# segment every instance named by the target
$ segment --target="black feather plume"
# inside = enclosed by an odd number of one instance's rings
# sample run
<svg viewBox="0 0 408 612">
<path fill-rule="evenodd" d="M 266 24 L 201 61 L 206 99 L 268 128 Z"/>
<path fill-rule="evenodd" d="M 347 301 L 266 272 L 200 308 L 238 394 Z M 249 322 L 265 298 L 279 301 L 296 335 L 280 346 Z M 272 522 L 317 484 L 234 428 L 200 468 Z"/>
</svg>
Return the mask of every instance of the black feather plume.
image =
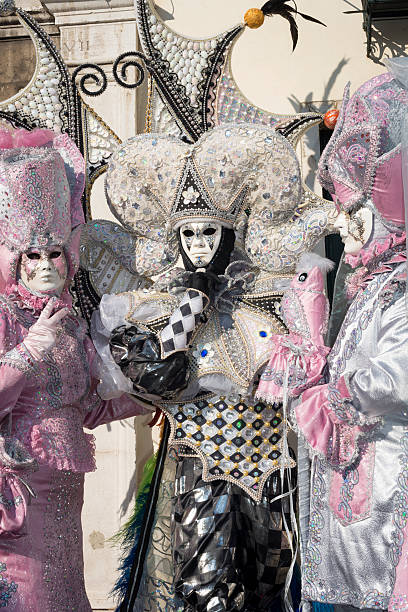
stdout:
<svg viewBox="0 0 408 612">
<path fill-rule="evenodd" d="M 306 20 L 326 26 L 323 22 L 311 16 L 298 11 L 294 0 L 268 0 L 262 7 L 261 9 L 265 16 L 279 15 L 284 18 L 289 22 L 293 45 L 293 51 L 296 47 L 298 38 L 298 27 L 295 18 L 292 14 L 299 15 Z M 294 7 L 286 3 L 293 1 Z"/>
<path fill-rule="evenodd" d="M 293 43 L 293 46 L 292 51 L 294 51 L 296 47 L 298 40 L 298 27 L 295 19 L 289 12 L 287 13 L 280 13 L 282 17 L 286 19 L 289 23 L 290 27 L 290 31 Z"/>
</svg>

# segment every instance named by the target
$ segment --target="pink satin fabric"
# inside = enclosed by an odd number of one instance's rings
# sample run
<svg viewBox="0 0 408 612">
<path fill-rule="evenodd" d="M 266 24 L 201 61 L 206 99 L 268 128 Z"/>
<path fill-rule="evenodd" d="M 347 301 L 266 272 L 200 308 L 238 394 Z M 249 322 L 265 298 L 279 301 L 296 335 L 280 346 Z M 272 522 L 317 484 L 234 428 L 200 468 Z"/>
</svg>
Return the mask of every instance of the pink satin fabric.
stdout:
<svg viewBox="0 0 408 612">
<path fill-rule="evenodd" d="M 328 318 L 328 304 L 327 299 L 324 293 L 324 277 L 322 271 L 317 267 L 313 267 L 307 274 L 306 280 L 301 280 L 302 276 L 302 272 L 295 275 L 291 282 L 290 288 L 284 294 L 281 307 L 285 322 L 288 327 L 290 332 L 294 332 L 299 334 L 310 341 L 317 346 L 324 345 L 323 335 L 326 329 Z"/>
<path fill-rule="evenodd" d="M 95 469 L 93 435 L 84 432 L 83 427 L 92 428 L 104 423 L 145 413 L 145 409 L 130 398 L 125 397 L 105 402 L 100 399 L 95 390 L 97 381 L 91 381 L 89 371 L 95 352 L 82 321 L 70 314 L 61 324 L 61 332 L 47 362 L 33 362 L 22 344 L 28 330 L 22 323 L 25 319 L 35 321 L 38 316 L 30 314 L 29 307 L 43 306 L 21 292 L 15 298 L 20 305 L 26 304 L 28 310 L 22 310 L 21 319 L 12 315 L 14 306 L 0 308 L 0 422 L 3 435 L 9 431 L 11 439 L 18 441 L 36 464 L 26 471 L 9 469 L 4 458 L 0 470 L 0 579 L 2 583 L 2 593 L 8 592 L 8 610 L 15 612 L 87 612 L 91 609 L 84 589 L 82 547 L 81 516 L 84 473 Z M 36 496 L 30 496 L 24 481 Z"/>
<path fill-rule="evenodd" d="M 404 197 L 402 180 L 401 153 L 397 152 L 396 154 L 377 166 L 375 177 L 371 191 L 371 198 L 376 208 L 386 220 L 401 226 L 404 224 Z M 337 180 L 333 179 L 333 184 L 337 201 L 347 208 L 347 204 L 351 199 L 356 197 L 357 184 L 351 188 Z"/>
<path fill-rule="evenodd" d="M 27 514 L 27 509 L 30 499 L 30 495 L 19 474 L 14 473 L 0 468 L 0 498 L 1 502 L 0 519 L 0 537 L 5 536 L 15 538 L 20 537 L 26 533 L 26 529 L 25 522 Z"/>
<path fill-rule="evenodd" d="M 309 389 L 302 394 L 300 403 L 297 404 L 294 411 L 297 424 L 311 450 L 325 458 L 333 468 L 342 470 L 350 465 L 357 456 L 360 438 L 364 437 L 377 426 L 377 424 L 357 425 L 351 424 L 352 419 L 347 416 L 347 405 L 343 401 L 351 398 L 344 379 L 340 378 L 336 386 L 331 386 L 327 384 Z M 344 416 L 341 420 L 335 413 L 336 405 L 342 410 Z"/>
<path fill-rule="evenodd" d="M 365 519 L 370 516 L 372 503 L 372 481 L 374 469 L 375 455 L 375 447 L 374 443 L 369 443 L 361 457 L 358 467 L 358 473 L 355 469 L 344 472 L 332 471 L 331 475 L 329 499 L 329 504 L 332 511 L 343 525 L 348 525 Z"/>
<path fill-rule="evenodd" d="M 382 163 L 378 163 L 371 195 L 371 197 L 376 208 L 385 219 L 395 224 L 403 226 L 405 222 L 404 213 L 404 197 L 402 175 L 402 169 L 401 152 L 399 151 Z"/>
<path fill-rule="evenodd" d="M 333 185 L 335 190 L 333 196 L 335 197 L 338 204 L 342 205 L 348 202 L 351 198 L 355 196 L 356 188 L 352 189 L 346 185 L 334 179 L 333 180 Z"/>
<path fill-rule="evenodd" d="M 321 269 L 314 267 L 306 273 L 298 272 L 291 281 L 290 287 L 285 293 L 282 300 L 281 307 L 283 318 L 289 330 L 289 335 L 273 335 L 270 340 L 272 355 L 261 377 L 256 396 L 270 402 L 282 400 L 284 393 L 285 377 L 288 381 L 287 396 L 296 397 L 307 388 L 319 383 L 329 349 L 324 344 L 323 334 L 326 328 L 328 319 L 328 306 L 327 299 L 324 294 L 324 279 Z"/>
</svg>

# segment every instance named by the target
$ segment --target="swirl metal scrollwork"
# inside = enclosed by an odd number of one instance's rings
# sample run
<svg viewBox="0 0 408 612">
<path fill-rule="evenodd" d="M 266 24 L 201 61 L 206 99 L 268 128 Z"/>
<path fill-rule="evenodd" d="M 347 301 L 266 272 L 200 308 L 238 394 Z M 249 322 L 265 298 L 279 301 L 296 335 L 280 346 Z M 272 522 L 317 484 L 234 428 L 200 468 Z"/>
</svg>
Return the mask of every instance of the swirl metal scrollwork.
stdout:
<svg viewBox="0 0 408 612">
<path fill-rule="evenodd" d="M 86 63 L 77 67 L 72 74 L 72 81 L 75 83 L 82 93 L 91 96 L 99 96 L 106 90 L 108 82 L 107 77 L 103 69 L 98 65 L 90 63 Z M 81 77 L 78 85 L 76 82 L 76 78 L 80 72 L 85 69 L 93 70 L 97 73 L 92 72 L 88 72 Z M 98 88 L 97 90 L 89 90 L 86 85 L 87 80 L 94 83 Z"/>
<path fill-rule="evenodd" d="M 145 70 L 141 64 L 141 63 L 132 58 L 136 57 L 141 59 L 146 65 L 146 58 L 142 53 L 134 51 L 135 52 L 127 52 L 120 55 L 113 64 L 113 76 L 117 83 L 123 87 L 130 89 L 134 89 L 138 87 L 143 83 L 145 76 Z M 127 71 L 129 67 L 135 67 L 139 72 L 139 78 L 133 83 L 127 82 Z M 119 71 L 119 65 L 124 62 L 120 69 L 120 74 Z"/>
</svg>

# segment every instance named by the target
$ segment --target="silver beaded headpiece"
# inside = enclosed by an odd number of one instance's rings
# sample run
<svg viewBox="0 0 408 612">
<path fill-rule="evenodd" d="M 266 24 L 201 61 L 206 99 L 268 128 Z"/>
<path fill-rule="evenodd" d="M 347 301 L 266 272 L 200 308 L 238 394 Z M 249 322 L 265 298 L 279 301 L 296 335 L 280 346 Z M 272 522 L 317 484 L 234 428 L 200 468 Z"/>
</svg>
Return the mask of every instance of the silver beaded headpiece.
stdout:
<svg viewBox="0 0 408 612">
<path fill-rule="evenodd" d="M 302 197 L 302 188 L 299 165 L 294 149 L 287 140 L 271 128 L 254 124 L 239 123 L 233 126 L 221 126 L 208 131 L 194 144 L 187 144 L 172 136 L 149 134 L 133 137 L 120 146 L 111 158 L 106 178 L 106 194 L 112 211 L 122 224 L 136 236 L 136 265 L 138 273 L 148 275 L 157 274 L 174 264 L 178 256 L 178 245 L 174 230 L 183 223 L 193 219 L 213 219 L 244 234 L 247 228 L 252 228 L 252 246 L 254 230 L 262 237 L 262 218 L 269 222 L 275 218 L 279 222 L 292 216 Z"/>
<path fill-rule="evenodd" d="M 221 204 L 214 201 L 213 200 L 201 176 L 200 171 L 195 161 L 194 152 L 190 151 L 187 155 L 186 161 L 178 184 L 178 187 L 170 216 L 170 224 L 175 229 L 192 218 L 216 221 L 227 227 L 233 227 L 239 215 L 243 208 L 249 188 L 244 182 L 238 189 L 236 194 L 233 194 L 229 201 Z"/>
</svg>

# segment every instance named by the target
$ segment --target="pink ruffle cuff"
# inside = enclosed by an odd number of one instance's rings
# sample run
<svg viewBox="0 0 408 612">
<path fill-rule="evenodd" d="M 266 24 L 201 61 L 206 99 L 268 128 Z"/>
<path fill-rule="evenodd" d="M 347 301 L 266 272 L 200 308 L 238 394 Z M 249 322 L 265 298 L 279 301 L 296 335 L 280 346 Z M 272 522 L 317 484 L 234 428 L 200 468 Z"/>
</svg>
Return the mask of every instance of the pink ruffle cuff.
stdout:
<svg viewBox="0 0 408 612">
<path fill-rule="evenodd" d="M 324 457 L 333 468 L 341 471 L 353 464 L 358 457 L 363 446 L 372 439 L 373 435 L 381 424 L 381 419 L 377 418 L 368 423 L 356 423 L 355 410 L 351 402 L 352 398 L 344 378 L 342 376 L 336 385 L 326 384 L 306 390 L 301 396 L 301 400 L 294 409 L 294 416 L 298 429 L 305 439 L 312 452 Z"/>
<path fill-rule="evenodd" d="M 287 397 L 296 397 L 306 389 L 319 383 L 323 369 L 326 363 L 326 357 L 330 349 L 323 345 L 318 346 L 294 332 L 287 335 L 272 335 L 271 342 L 274 351 L 265 369 L 262 374 L 256 394 L 257 397 L 271 403 L 282 400 L 285 392 L 285 382 L 287 378 Z"/>
</svg>

